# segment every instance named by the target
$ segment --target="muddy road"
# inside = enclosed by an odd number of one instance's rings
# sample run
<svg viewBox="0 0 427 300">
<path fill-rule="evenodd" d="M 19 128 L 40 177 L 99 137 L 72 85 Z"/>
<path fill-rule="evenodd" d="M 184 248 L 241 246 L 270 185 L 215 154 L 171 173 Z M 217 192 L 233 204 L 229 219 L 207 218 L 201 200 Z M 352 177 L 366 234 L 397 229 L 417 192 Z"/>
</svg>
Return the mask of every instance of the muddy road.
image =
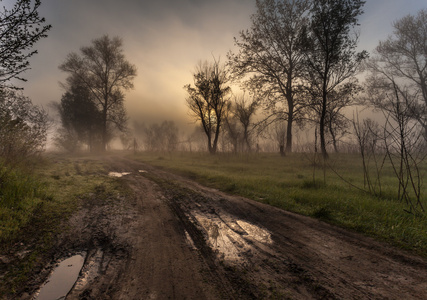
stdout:
<svg viewBox="0 0 427 300">
<path fill-rule="evenodd" d="M 227 195 L 219 191 L 201 186 L 192 181 L 148 165 L 119 157 L 106 158 L 111 172 L 130 172 L 122 178 L 131 191 L 128 195 L 117 197 L 104 194 L 102 190 L 86 201 L 82 208 L 70 219 L 68 232 L 59 238 L 60 247 L 74 253 L 80 250 L 87 254 L 79 279 L 66 299 L 288 299 L 424 299 L 427 292 L 427 261 L 387 245 L 313 219 L 286 212 L 245 198 Z"/>
</svg>

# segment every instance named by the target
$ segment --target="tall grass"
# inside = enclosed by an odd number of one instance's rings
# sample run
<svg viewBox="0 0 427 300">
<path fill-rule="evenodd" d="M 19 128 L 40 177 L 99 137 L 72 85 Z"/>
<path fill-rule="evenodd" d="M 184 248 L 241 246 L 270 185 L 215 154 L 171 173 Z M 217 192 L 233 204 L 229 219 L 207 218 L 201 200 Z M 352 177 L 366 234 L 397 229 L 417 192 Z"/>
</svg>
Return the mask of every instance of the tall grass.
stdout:
<svg viewBox="0 0 427 300">
<path fill-rule="evenodd" d="M 15 235 L 16 232 L 21 228 L 27 225 L 33 216 L 34 213 L 42 202 L 51 199 L 47 193 L 45 184 L 43 184 L 33 176 L 19 169 L 12 169 L 0 163 L 0 241 L 3 241 Z"/>
<path fill-rule="evenodd" d="M 203 184 L 231 193 L 240 195 L 290 211 L 317 218 L 342 227 L 364 233 L 390 242 L 404 248 L 412 249 L 427 256 L 427 215 L 413 215 L 405 212 L 406 205 L 396 199 L 398 183 L 394 177 L 390 166 L 385 166 L 382 175 L 382 197 L 375 197 L 364 190 L 364 181 L 362 163 L 358 156 L 348 154 L 332 155 L 327 167 L 323 169 L 322 164 L 316 164 L 311 154 L 293 154 L 283 157 L 273 154 L 257 154 L 241 155 L 221 154 L 213 156 L 202 153 L 185 153 L 161 155 L 154 153 L 140 153 L 136 158 L 154 165 L 165 167 L 196 180 Z M 424 186 L 422 203 L 427 204 L 426 190 Z M 422 165 L 423 174 L 427 174 L 427 165 Z"/>
<path fill-rule="evenodd" d="M 86 199 L 97 196 L 96 191 L 102 188 L 106 193 L 117 194 L 123 191 L 122 183 L 108 176 L 104 165 L 98 158 L 77 156 L 73 157 L 62 155 L 52 155 L 43 159 L 43 163 L 36 163 L 30 173 L 16 168 L 12 170 L 0 164 L 0 255 L 11 258 L 11 263 L 1 266 L 4 273 L 0 274 L 0 299 L 6 298 L 12 299 L 17 289 L 21 288 L 35 268 L 40 265 L 47 253 L 54 251 L 55 237 L 61 232 L 67 229 L 64 222 L 79 206 Z M 21 251 L 26 254 L 22 257 L 13 254 Z"/>
</svg>

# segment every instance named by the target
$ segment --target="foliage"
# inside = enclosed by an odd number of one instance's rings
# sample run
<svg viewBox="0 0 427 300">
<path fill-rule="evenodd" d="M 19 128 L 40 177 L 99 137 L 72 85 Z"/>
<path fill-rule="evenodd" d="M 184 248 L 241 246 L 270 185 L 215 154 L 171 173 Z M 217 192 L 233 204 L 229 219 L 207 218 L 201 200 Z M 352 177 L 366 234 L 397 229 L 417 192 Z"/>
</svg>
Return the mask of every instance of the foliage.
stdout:
<svg viewBox="0 0 427 300">
<path fill-rule="evenodd" d="M 58 131 L 55 141 L 57 145 L 71 152 L 73 152 L 78 149 L 81 143 L 88 145 L 91 152 L 95 149 L 100 149 L 102 128 L 102 115 L 96 106 L 90 91 L 84 84 L 77 80 L 71 80 L 66 92 L 62 97 L 59 104 L 55 103 L 54 106 L 58 112 L 61 122 L 62 127 Z"/>
<path fill-rule="evenodd" d="M 38 52 L 32 49 L 35 43 L 42 38 L 46 37 L 51 25 L 42 25 L 46 20 L 38 15 L 38 10 L 41 4 L 41 0 L 35 0 L 33 5 L 32 0 L 16 0 L 12 8 L 7 8 L 3 5 L 3 11 L 0 12 L 0 86 L 3 86 L 12 79 L 26 80 L 20 77 L 21 73 L 29 69 L 29 58 Z"/>
<path fill-rule="evenodd" d="M 228 75 L 224 67 L 220 65 L 219 60 L 212 63 L 207 62 L 199 63 L 193 76 L 194 80 L 194 88 L 190 84 L 183 86 L 189 95 L 187 98 L 187 104 L 194 118 L 198 121 L 200 121 L 208 141 L 208 149 L 211 154 L 215 154 L 217 150 L 218 141 L 223 123 L 229 104 L 229 96 L 231 89 L 227 84 L 229 80 Z"/>
<path fill-rule="evenodd" d="M 133 88 L 133 80 L 136 75 L 136 67 L 128 62 L 124 56 L 122 46 L 122 40 L 117 37 L 111 38 L 106 35 L 92 41 L 92 46 L 81 48 L 81 54 L 71 53 L 68 55 L 65 62 L 59 66 L 61 70 L 69 74 L 68 82 L 72 87 L 73 81 L 77 81 L 90 91 L 91 97 L 101 115 L 101 120 L 99 125 L 102 131 L 102 145 L 101 150 L 105 151 L 108 142 L 111 137 L 109 127 L 114 127 L 121 131 L 125 131 L 127 119 L 124 107 L 124 95 L 123 90 L 127 90 Z"/>
<path fill-rule="evenodd" d="M 31 100 L 18 92 L 10 90 L 0 90 L 0 160 L 2 160 L 10 165 L 19 163 L 30 157 L 40 153 L 44 148 L 47 138 L 47 133 L 49 125 L 48 115 L 43 109 L 32 104 Z"/>
</svg>

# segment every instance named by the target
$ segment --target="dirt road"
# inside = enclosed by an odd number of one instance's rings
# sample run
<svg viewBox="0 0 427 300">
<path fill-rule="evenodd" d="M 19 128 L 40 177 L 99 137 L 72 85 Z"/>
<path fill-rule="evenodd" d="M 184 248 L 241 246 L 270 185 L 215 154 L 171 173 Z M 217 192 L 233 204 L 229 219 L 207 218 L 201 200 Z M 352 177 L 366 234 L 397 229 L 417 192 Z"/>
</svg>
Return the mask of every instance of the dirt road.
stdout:
<svg viewBox="0 0 427 300">
<path fill-rule="evenodd" d="M 61 238 L 63 247 L 71 251 L 84 250 L 88 252 L 80 279 L 66 299 L 309 299 L 427 299 L 427 261 L 423 259 L 357 234 L 346 231 L 313 219 L 286 212 L 245 198 L 230 196 L 159 169 L 127 159 L 115 157 L 108 159 L 111 172 L 131 172 L 122 178 L 132 191 L 127 196 L 107 195 L 101 190 L 87 200 L 82 208 L 70 221 L 70 231 Z"/>
</svg>

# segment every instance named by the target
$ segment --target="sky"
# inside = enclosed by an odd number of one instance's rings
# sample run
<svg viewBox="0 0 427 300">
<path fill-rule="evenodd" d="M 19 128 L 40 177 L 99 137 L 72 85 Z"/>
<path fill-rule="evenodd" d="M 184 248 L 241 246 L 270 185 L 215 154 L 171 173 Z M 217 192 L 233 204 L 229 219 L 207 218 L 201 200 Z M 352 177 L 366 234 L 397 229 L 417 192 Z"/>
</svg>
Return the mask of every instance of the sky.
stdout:
<svg viewBox="0 0 427 300">
<path fill-rule="evenodd" d="M 240 31 L 250 28 L 250 15 L 255 12 L 255 0 L 86 0 L 42 0 L 40 15 L 46 18 L 46 23 L 52 25 L 52 29 L 48 32 L 48 37 L 38 42 L 35 47 L 39 53 L 30 59 L 31 69 L 22 76 L 29 81 L 18 85 L 24 88 L 24 94 L 32 99 L 35 104 L 42 105 L 48 109 L 48 102 L 59 102 L 64 91 L 58 83 L 63 82 L 68 75 L 57 69 L 71 51 L 78 53 L 81 46 L 89 46 L 92 40 L 105 35 L 122 37 L 125 57 L 128 61 L 136 66 L 138 74 L 134 82 L 134 89 L 126 93 L 126 109 L 131 119 L 148 124 L 170 119 L 180 125 L 190 126 L 191 122 L 185 103 L 186 93 L 183 88 L 185 84 L 193 83 L 192 74 L 198 61 L 211 60 L 215 57 L 225 63 L 228 50 L 237 51 L 234 47 L 234 37 L 238 37 Z M 380 40 L 385 40 L 392 32 L 392 23 L 409 14 L 415 14 L 421 9 L 427 9 L 427 2 L 423 0 L 366 0 L 363 14 L 360 18 L 360 28 L 359 49 L 372 52 Z M 13 0 L 0 0 L 2 5 L 13 3 Z"/>
</svg>

